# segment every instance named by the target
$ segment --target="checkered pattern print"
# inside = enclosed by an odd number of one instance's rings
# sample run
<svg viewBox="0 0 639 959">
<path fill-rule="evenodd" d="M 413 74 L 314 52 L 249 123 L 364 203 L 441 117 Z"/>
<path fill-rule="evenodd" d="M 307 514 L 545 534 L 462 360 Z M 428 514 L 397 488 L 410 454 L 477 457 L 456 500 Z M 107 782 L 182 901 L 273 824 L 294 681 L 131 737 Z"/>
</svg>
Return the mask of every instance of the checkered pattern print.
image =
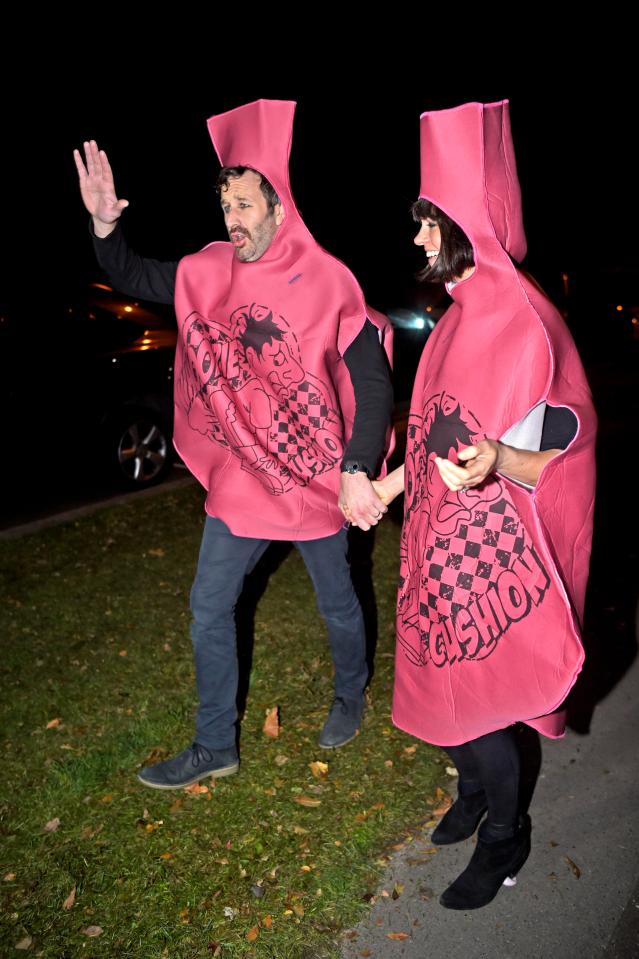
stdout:
<svg viewBox="0 0 639 959">
<path fill-rule="evenodd" d="M 513 554 L 521 554 L 524 548 L 524 529 L 511 502 L 506 496 L 481 509 L 474 509 L 471 522 L 460 523 L 455 535 L 441 537 L 430 529 L 422 572 L 422 578 L 421 615 L 430 618 L 429 607 L 444 615 L 455 617 L 460 608 L 466 607 L 496 581 L 501 571 L 512 565 Z"/>
<path fill-rule="evenodd" d="M 279 405 L 273 416 L 273 424 L 270 431 L 271 449 L 284 461 L 309 448 L 312 444 L 312 431 L 324 427 L 330 411 L 324 397 L 315 386 L 305 380 L 290 389 L 287 406 Z"/>
</svg>

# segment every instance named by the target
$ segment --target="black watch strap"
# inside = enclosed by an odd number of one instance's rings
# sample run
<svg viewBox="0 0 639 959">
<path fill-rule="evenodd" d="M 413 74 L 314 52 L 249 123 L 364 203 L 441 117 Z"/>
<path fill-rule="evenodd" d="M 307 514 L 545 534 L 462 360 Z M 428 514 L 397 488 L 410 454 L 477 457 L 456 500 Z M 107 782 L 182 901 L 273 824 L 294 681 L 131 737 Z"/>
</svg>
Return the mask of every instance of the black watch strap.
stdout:
<svg viewBox="0 0 639 959">
<path fill-rule="evenodd" d="M 359 461 L 353 460 L 346 460 L 342 462 L 341 468 L 341 472 L 345 472 L 351 474 L 362 472 L 370 479 L 371 478 L 369 468 Z"/>
</svg>

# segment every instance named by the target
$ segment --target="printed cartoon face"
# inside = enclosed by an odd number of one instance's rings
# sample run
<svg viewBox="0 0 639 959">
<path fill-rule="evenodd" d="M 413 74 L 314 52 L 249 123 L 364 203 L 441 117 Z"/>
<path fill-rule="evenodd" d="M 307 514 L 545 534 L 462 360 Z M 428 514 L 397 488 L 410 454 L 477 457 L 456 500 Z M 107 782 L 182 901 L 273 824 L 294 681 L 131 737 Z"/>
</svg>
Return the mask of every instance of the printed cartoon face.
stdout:
<svg viewBox="0 0 639 959">
<path fill-rule="evenodd" d="M 288 344 L 284 341 L 264 342 L 259 352 L 251 349 L 246 354 L 252 367 L 257 374 L 267 379 L 275 394 L 281 399 L 285 398 L 288 390 L 293 384 L 302 382 L 304 378 L 304 370 L 298 361 L 293 357 Z"/>
<path fill-rule="evenodd" d="M 230 178 L 227 187 L 222 189 L 220 199 L 226 227 L 237 259 L 243 262 L 252 262 L 258 260 L 268 249 L 283 219 L 283 212 L 281 204 L 277 204 L 273 211 L 269 211 L 267 201 L 260 187 L 261 179 L 255 172 L 248 170 L 240 177 Z"/>
<path fill-rule="evenodd" d="M 421 220 L 421 224 L 420 229 L 414 239 L 415 244 L 424 248 L 425 253 L 430 265 L 433 265 L 440 251 L 441 243 L 441 234 L 439 224 L 433 219 L 429 217 Z"/>
</svg>

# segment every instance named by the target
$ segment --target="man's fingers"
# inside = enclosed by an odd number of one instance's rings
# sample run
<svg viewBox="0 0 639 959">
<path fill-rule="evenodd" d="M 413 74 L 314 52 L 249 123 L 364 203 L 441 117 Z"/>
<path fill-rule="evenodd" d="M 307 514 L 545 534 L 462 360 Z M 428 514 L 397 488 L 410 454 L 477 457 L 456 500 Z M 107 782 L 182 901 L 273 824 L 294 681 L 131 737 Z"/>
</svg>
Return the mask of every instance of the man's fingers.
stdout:
<svg viewBox="0 0 639 959">
<path fill-rule="evenodd" d="M 79 177 L 81 183 L 84 183 L 87 177 L 87 170 L 82 159 L 80 152 L 76 149 L 74 149 L 73 154 L 76 167 Z"/>
</svg>

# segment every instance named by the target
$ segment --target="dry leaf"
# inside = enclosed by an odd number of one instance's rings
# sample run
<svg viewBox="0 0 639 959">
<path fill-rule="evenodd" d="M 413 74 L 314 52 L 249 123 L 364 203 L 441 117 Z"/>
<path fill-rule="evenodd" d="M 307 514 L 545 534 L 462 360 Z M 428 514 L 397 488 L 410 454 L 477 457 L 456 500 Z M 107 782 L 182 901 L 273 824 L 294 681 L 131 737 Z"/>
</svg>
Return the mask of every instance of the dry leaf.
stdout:
<svg viewBox="0 0 639 959">
<path fill-rule="evenodd" d="M 107 794 L 102 797 L 101 798 L 101 802 L 106 803 L 113 801 L 113 794 Z"/>
<path fill-rule="evenodd" d="M 76 892 L 76 886 L 74 886 L 65 900 L 64 900 L 62 908 L 66 910 L 70 910 L 73 906 L 75 902 Z"/>
<path fill-rule="evenodd" d="M 397 900 L 404 891 L 404 885 L 400 883 L 395 883 L 393 890 L 391 895 L 393 900 Z"/>
<path fill-rule="evenodd" d="M 385 767 L 390 768 L 394 767 L 392 766 L 394 765 L 392 760 L 389 759 L 384 762 Z"/>
<path fill-rule="evenodd" d="M 305 807 L 316 807 L 321 804 L 321 800 L 316 798 L 311 797 L 304 795 L 301 795 L 293 797 L 293 801 Z"/>
<path fill-rule="evenodd" d="M 449 797 L 441 803 L 438 807 L 432 810 L 432 814 L 438 816 L 443 816 L 450 808 L 452 804 L 452 799 Z"/>
<path fill-rule="evenodd" d="M 184 792 L 191 795 L 198 795 L 208 793 L 209 791 L 208 787 L 204 785 L 200 785 L 199 783 L 195 783 L 188 786 L 184 787 Z"/>
<path fill-rule="evenodd" d="M 184 802 L 183 798 L 179 798 L 174 801 L 169 810 L 170 813 L 174 814 L 180 809 Z"/>
<path fill-rule="evenodd" d="M 208 943 L 208 950 L 212 953 L 213 959 L 221 955 L 222 944 L 218 941 L 212 941 Z M 166 955 L 168 956 L 168 952 Z"/>
<path fill-rule="evenodd" d="M 166 554 L 164 549 L 160 547 L 161 548 L 149 549 L 148 554 L 155 557 L 162 557 Z"/>
<path fill-rule="evenodd" d="M 238 910 L 228 906 L 223 907 L 223 913 L 225 917 L 232 920 L 238 915 Z"/>
<path fill-rule="evenodd" d="M 269 913 L 269 915 L 267 915 L 262 919 L 261 923 L 264 928 L 269 929 L 272 927 L 272 917 Z"/>
<path fill-rule="evenodd" d="M 565 856 L 564 858 L 567 863 L 571 869 L 576 878 L 579 879 L 581 875 L 581 870 L 569 857 Z"/>
<path fill-rule="evenodd" d="M 266 712 L 266 718 L 263 727 L 263 732 L 267 737 L 276 738 L 279 736 L 280 729 L 279 718 L 279 706 L 275 706 Z"/>
<path fill-rule="evenodd" d="M 46 833 L 54 833 L 59 827 L 62 821 L 57 817 L 56 817 L 46 823 L 43 830 Z"/>
<path fill-rule="evenodd" d="M 387 936 L 390 940 L 399 941 L 403 941 L 409 938 L 409 934 L 402 932 L 398 932 L 396 933 L 388 933 Z"/>
<path fill-rule="evenodd" d="M 3 881 L 8 882 L 15 880 L 16 876 L 16 874 L 12 872 L 8 872 L 10 873 L 5 874 L 3 878 Z"/>
<path fill-rule="evenodd" d="M 292 906 L 293 912 L 299 917 L 303 917 L 305 913 L 304 908 L 301 903 L 296 902 Z"/>
<path fill-rule="evenodd" d="M 321 778 L 325 777 L 328 773 L 328 764 L 320 761 L 316 761 L 308 764 L 310 769 L 312 773 L 315 778 Z"/>
<path fill-rule="evenodd" d="M 95 925 L 91 925 L 82 930 L 83 934 L 88 937 L 93 938 L 97 937 L 101 935 L 103 931 L 102 927 Z"/>
<path fill-rule="evenodd" d="M 452 777 L 458 777 L 459 775 L 458 771 L 455 767 L 447 766 L 446 765 L 445 770 L 448 775 Z"/>
<path fill-rule="evenodd" d="M 160 855 L 161 860 L 168 860 L 172 859 L 172 854 L 168 852 Z"/>
<path fill-rule="evenodd" d="M 274 760 L 275 764 L 280 767 L 289 761 L 288 757 L 282 754 L 278 754 Z"/>
<path fill-rule="evenodd" d="M 258 936 L 259 932 L 259 927 L 254 925 L 246 934 L 246 939 L 248 942 L 252 942 L 256 940 Z"/>
<path fill-rule="evenodd" d="M 411 745 L 413 746 L 405 747 L 403 748 L 404 753 L 408 755 L 412 755 L 416 752 L 417 748 L 417 745 Z"/>
<path fill-rule="evenodd" d="M 46 727 L 46 729 L 57 728 L 61 723 L 61 719 L 59 718 L 54 718 L 47 722 Z"/>
<path fill-rule="evenodd" d="M 367 959 L 372 956 L 372 952 L 368 949 L 364 949 L 359 952 L 358 955 L 364 959 Z"/>
<path fill-rule="evenodd" d="M 128 653 L 126 649 L 121 649 L 118 654 L 120 657 L 124 657 L 128 656 Z"/>
<path fill-rule="evenodd" d="M 16 943 L 14 948 L 17 950 L 27 950 L 31 947 L 33 940 L 31 936 L 27 935 L 17 943 Z"/>
</svg>

